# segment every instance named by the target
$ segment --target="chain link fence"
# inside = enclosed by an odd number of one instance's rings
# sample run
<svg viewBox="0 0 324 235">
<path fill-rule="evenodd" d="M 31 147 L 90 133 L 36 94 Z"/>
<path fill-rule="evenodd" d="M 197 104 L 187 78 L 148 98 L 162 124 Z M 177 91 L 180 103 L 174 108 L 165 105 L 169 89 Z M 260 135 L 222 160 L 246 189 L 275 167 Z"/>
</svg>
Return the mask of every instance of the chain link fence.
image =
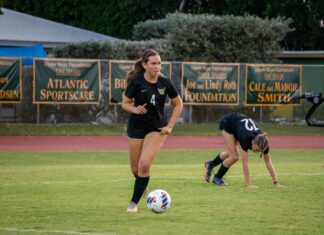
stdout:
<svg viewBox="0 0 324 235">
<path fill-rule="evenodd" d="M 100 60 L 101 72 L 101 96 L 99 104 L 93 105 L 42 104 L 42 105 L 32 103 L 33 75 L 32 67 L 23 67 L 22 92 L 22 101 L 17 104 L 0 104 L 0 122 L 43 123 L 69 123 L 118 124 L 126 123 L 129 114 L 122 110 L 120 105 L 109 105 L 109 60 Z M 225 114 L 231 112 L 242 112 L 261 122 L 277 122 L 283 124 L 289 124 L 293 123 L 304 124 L 306 115 L 313 104 L 303 98 L 301 106 L 275 106 L 253 107 L 244 105 L 245 93 L 245 64 L 240 64 L 240 102 L 239 106 L 235 106 L 197 105 L 184 105 L 184 109 L 178 121 L 181 123 L 215 123 Z M 302 89 L 303 93 L 320 93 L 324 94 L 324 65 L 302 65 Z M 181 80 L 181 62 L 172 62 L 172 79 L 180 92 L 182 87 Z M 316 122 L 324 123 L 324 103 L 317 108 L 312 117 Z M 166 112 L 169 116 L 173 107 L 166 105 Z"/>
</svg>

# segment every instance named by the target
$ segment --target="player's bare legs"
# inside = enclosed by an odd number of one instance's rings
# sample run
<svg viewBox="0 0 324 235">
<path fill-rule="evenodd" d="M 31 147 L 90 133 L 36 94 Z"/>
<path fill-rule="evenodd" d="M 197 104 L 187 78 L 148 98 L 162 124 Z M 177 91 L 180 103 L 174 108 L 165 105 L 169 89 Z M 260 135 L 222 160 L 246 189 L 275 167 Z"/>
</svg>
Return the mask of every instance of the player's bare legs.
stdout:
<svg viewBox="0 0 324 235">
<path fill-rule="evenodd" d="M 141 155 L 138 166 L 138 175 L 142 177 L 148 177 L 150 174 L 150 169 L 153 162 L 156 156 L 160 150 L 163 146 L 166 139 L 167 135 L 162 135 L 158 132 L 152 132 L 148 134 L 145 137 L 142 150 Z"/>
<path fill-rule="evenodd" d="M 158 132 L 151 132 L 145 136 L 144 141 L 138 141 L 132 140 L 130 145 L 130 149 L 132 149 L 131 160 L 131 166 L 133 174 L 136 170 L 135 167 L 138 166 L 137 171 L 137 176 L 135 182 L 133 196 L 131 201 L 127 209 L 127 212 L 138 212 L 137 204 L 140 198 L 143 194 L 146 189 L 149 182 L 151 166 L 156 156 L 162 147 L 166 139 L 166 135 L 162 135 Z M 138 153 L 140 153 L 140 157 L 138 157 Z"/>
<path fill-rule="evenodd" d="M 129 139 L 129 146 L 130 160 L 130 164 L 131 170 L 134 176 L 136 177 L 138 174 L 138 165 L 141 155 L 143 145 L 144 141 L 143 139 Z"/>
<path fill-rule="evenodd" d="M 227 185 L 222 179 L 230 167 L 232 165 L 239 160 L 239 154 L 236 146 L 237 142 L 234 136 L 235 135 L 230 134 L 224 130 L 222 130 L 221 133 L 225 143 L 227 149 L 226 154 L 223 155 L 224 159 L 218 171 L 214 176 L 213 181 L 214 184 L 221 186 Z"/>
<path fill-rule="evenodd" d="M 223 161 L 223 165 L 227 167 L 228 168 L 232 165 L 239 160 L 239 153 L 236 146 L 237 144 L 237 142 L 234 136 L 235 135 L 230 134 L 224 130 L 221 131 L 221 132 L 226 146 L 228 155 L 226 159 Z"/>
</svg>

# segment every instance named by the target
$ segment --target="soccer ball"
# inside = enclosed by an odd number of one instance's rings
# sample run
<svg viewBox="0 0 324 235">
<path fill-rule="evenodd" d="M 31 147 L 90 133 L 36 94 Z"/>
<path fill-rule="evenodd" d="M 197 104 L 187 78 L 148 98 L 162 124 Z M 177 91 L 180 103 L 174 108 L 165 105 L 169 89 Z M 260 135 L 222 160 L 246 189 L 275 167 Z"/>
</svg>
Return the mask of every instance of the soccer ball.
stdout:
<svg viewBox="0 0 324 235">
<path fill-rule="evenodd" d="M 171 203 L 171 198 L 169 194 L 164 190 L 160 189 L 158 189 L 149 193 L 148 197 L 147 198 L 147 206 L 152 212 L 157 213 L 162 213 L 164 212 L 170 207 Z"/>
</svg>

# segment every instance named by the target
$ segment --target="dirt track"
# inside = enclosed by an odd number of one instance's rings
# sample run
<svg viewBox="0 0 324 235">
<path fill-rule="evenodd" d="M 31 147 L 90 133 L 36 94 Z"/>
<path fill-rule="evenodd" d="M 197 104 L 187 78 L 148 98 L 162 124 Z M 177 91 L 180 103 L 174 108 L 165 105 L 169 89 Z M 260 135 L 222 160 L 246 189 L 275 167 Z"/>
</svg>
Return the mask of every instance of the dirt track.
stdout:
<svg viewBox="0 0 324 235">
<path fill-rule="evenodd" d="M 128 148 L 127 136 L 0 136 L 0 151 L 24 151 L 28 152 L 41 151 L 88 151 L 111 150 L 127 150 Z M 209 136 L 169 136 L 163 149 L 215 149 L 224 148 L 224 144 L 221 137 Z M 270 136 L 270 148 L 303 149 L 307 148 L 316 149 L 324 149 L 324 136 Z"/>
</svg>

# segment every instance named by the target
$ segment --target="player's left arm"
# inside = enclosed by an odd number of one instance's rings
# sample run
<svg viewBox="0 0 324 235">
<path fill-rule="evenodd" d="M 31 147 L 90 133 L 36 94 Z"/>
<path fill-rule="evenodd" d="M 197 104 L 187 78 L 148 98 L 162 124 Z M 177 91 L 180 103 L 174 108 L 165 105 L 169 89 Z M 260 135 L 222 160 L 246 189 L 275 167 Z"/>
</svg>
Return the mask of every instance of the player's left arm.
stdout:
<svg viewBox="0 0 324 235">
<path fill-rule="evenodd" d="M 269 173 L 272 179 L 274 184 L 276 187 L 280 187 L 282 186 L 278 180 L 276 172 L 272 163 L 271 156 L 270 157 L 270 152 L 269 152 L 265 154 L 264 155 L 264 160 Z"/>
<path fill-rule="evenodd" d="M 162 135 L 169 134 L 171 133 L 174 126 L 181 113 L 183 108 L 183 104 L 182 100 L 179 95 L 174 98 L 171 99 L 171 103 L 174 107 L 169 121 L 167 125 L 164 127 L 159 130 L 161 130 L 160 132 Z"/>
</svg>

